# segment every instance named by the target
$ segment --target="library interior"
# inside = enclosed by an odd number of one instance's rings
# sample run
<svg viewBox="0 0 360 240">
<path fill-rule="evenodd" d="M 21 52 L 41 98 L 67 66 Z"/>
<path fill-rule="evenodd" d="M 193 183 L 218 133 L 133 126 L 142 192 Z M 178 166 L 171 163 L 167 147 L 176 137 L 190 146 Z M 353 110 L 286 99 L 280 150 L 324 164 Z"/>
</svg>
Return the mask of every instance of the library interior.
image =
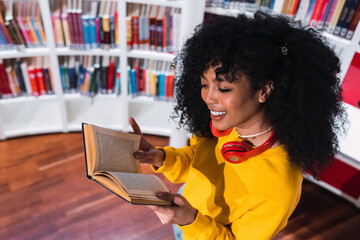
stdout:
<svg viewBox="0 0 360 240">
<path fill-rule="evenodd" d="M 181 148 L 189 145 L 191 136 L 190 132 L 173 120 L 176 91 L 175 87 L 178 74 L 174 69 L 174 62 L 187 40 L 199 25 L 217 16 L 236 16 L 243 13 L 250 18 L 258 10 L 283 16 L 300 22 L 306 28 L 318 32 L 340 60 L 340 71 L 337 75 L 342 91 L 342 103 L 347 117 L 346 134 L 339 135 L 339 150 L 334 156 L 332 166 L 326 167 L 316 179 L 310 172 L 303 171 L 302 194 L 297 207 L 282 230 L 272 239 L 327 239 L 360 239 L 360 23 L 360 0 L 109 0 L 0 0 L 0 173 L 0 239 L 182 239 L 175 235 L 172 225 L 162 223 L 154 212 L 149 207 L 128 203 L 109 190 L 101 187 L 88 179 L 85 155 L 96 151 L 85 145 L 83 123 L 92 124 L 105 128 L 130 133 L 134 131 L 128 119 L 134 118 L 148 142 L 153 146 Z M 163 174 L 155 172 L 149 165 L 140 164 L 141 173 L 158 176 L 172 193 L 177 193 L 183 184 L 170 182 Z M 95 140 L 91 140 L 96 149 L 100 144 Z"/>
</svg>

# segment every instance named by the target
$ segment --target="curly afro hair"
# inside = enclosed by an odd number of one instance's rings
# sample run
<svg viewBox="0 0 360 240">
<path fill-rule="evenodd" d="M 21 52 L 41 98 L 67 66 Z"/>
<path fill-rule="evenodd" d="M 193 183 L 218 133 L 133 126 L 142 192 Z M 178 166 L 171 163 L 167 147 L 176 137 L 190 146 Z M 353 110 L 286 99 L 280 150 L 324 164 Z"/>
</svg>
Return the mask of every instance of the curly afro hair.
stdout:
<svg viewBox="0 0 360 240">
<path fill-rule="evenodd" d="M 338 149 L 338 143 L 337 132 L 343 128 L 346 116 L 342 104 L 340 81 L 336 74 L 340 71 L 339 60 L 322 35 L 313 29 L 302 26 L 300 22 L 294 21 L 284 16 L 258 11 L 251 17 L 241 13 L 237 17 L 227 16 L 216 16 L 196 27 L 195 32 L 185 43 L 183 48 L 174 61 L 174 65 L 177 69 L 175 84 L 175 108 L 174 117 L 179 117 L 179 124 L 186 126 L 190 132 L 200 137 L 213 138 L 209 125 L 211 120 L 209 111 L 201 96 L 200 77 L 209 66 L 219 66 L 215 74 L 226 74 L 232 76 L 225 81 L 234 81 L 239 74 L 247 77 L 254 92 L 260 89 L 271 79 L 276 87 L 264 105 L 266 113 L 274 127 L 276 136 L 280 143 L 284 145 L 291 162 L 302 170 L 309 170 L 316 176 L 319 169 L 329 165 Z"/>
</svg>

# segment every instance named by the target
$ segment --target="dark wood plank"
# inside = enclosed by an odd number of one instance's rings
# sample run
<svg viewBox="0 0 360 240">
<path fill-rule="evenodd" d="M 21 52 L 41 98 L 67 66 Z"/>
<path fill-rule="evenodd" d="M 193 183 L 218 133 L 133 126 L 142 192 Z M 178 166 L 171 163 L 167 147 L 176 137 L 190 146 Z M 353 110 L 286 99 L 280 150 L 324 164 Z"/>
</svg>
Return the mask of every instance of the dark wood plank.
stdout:
<svg viewBox="0 0 360 240">
<path fill-rule="evenodd" d="M 136 239 L 173 240 L 172 226 L 168 225 L 162 225 L 154 213 L 147 207 L 128 204 L 94 182 L 87 179 L 85 175 L 85 166 L 82 142 L 82 137 L 80 133 L 42 135 L 10 139 L 0 142 L 0 239 Z M 309 182 L 304 181 L 302 198 L 287 227 L 279 233 L 276 239 L 312 239 L 316 240 L 325 239 L 360 239 L 360 211 L 345 200 Z M 168 144 L 168 138 L 163 137 L 147 136 L 149 141 L 156 145 L 163 146 Z M 171 183 L 161 175 L 157 174 L 162 178 L 171 191 L 176 192 L 180 185 Z M 152 173 L 151 169 L 144 164 L 142 168 L 145 173 Z"/>
</svg>

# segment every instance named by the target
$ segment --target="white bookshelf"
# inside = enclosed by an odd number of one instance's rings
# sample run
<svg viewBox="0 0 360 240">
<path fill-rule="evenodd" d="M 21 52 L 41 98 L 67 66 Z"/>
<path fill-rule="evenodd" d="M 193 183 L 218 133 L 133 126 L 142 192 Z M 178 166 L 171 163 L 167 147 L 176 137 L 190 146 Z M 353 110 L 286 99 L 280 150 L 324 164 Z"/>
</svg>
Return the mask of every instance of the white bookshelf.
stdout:
<svg viewBox="0 0 360 240">
<path fill-rule="evenodd" d="M 127 51 L 126 36 L 126 5 L 134 3 L 174 7 L 181 9 L 181 25 L 180 34 L 182 43 L 195 27 L 203 21 L 205 5 L 205 0 L 194 1 L 190 0 L 177 1 L 165 0 L 117 0 L 118 22 L 120 41 L 120 48 L 107 49 L 75 50 L 67 48 L 57 48 L 54 40 L 50 9 L 48 0 L 39 0 L 40 7 L 47 42 L 47 46 L 43 48 L 36 48 L 6 51 L 0 51 L 0 59 L 48 56 L 50 60 L 55 95 L 44 97 L 28 97 L 0 100 L 0 140 L 18 136 L 55 132 L 81 131 L 81 122 L 91 123 L 110 128 L 128 131 L 132 131 L 128 123 L 129 116 L 135 117 L 142 129 L 143 133 L 170 136 L 170 141 L 179 144 L 186 143 L 187 135 L 179 133 L 174 124 L 169 122 L 172 111 L 172 102 L 164 101 L 158 101 L 154 98 L 134 97 L 128 96 L 127 89 L 127 66 L 129 58 L 137 58 L 172 61 L 175 54 L 136 50 Z M 64 94 L 62 90 L 58 60 L 58 56 L 76 56 L 74 55 L 111 56 L 120 57 L 121 85 L 121 96 L 99 94 L 94 97 L 88 97 L 77 94 Z"/>
</svg>

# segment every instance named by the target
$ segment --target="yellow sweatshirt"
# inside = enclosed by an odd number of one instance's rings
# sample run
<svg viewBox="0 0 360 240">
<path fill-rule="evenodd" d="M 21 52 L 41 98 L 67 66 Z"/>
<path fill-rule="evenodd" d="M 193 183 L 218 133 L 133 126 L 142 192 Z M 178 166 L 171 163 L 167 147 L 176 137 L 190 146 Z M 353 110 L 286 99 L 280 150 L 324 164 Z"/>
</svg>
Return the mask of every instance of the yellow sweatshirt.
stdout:
<svg viewBox="0 0 360 240">
<path fill-rule="evenodd" d="M 189 146 L 178 149 L 167 147 L 163 148 L 166 154 L 164 165 L 156 171 L 161 172 L 171 181 L 178 183 L 185 182 L 183 195 L 194 208 L 198 209 L 198 215 L 192 224 L 180 227 L 183 232 L 183 239 L 241 239 L 252 240 L 271 239 L 282 229 L 286 226 L 288 219 L 297 205 L 301 196 L 302 173 L 298 168 L 293 167 L 287 159 L 287 153 L 282 146 L 271 148 L 262 153 L 239 164 L 227 163 L 222 156 L 220 150 L 223 144 L 230 141 L 234 141 L 237 137 L 236 132 L 232 131 L 228 136 L 209 140 L 202 138 L 198 139 L 192 138 Z"/>
</svg>

